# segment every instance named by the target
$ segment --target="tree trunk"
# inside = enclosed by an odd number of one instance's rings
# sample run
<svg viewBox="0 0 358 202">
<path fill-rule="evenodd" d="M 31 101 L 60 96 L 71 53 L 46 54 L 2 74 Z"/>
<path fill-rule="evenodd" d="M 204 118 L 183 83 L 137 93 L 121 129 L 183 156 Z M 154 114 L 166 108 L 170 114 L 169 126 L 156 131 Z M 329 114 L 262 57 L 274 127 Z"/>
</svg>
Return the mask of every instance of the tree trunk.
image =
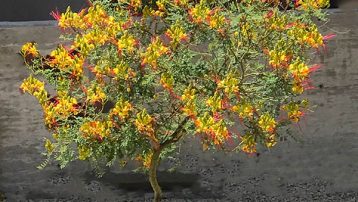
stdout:
<svg viewBox="0 0 358 202">
<path fill-rule="evenodd" d="M 159 164 L 160 160 L 159 156 L 161 151 L 160 149 L 155 149 L 151 160 L 149 172 L 149 180 L 152 188 L 154 192 L 154 197 L 153 201 L 155 202 L 159 202 L 160 201 L 162 196 L 162 192 L 161 188 L 158 183 L 157 178 L 157 168 Z"/>
</svg>

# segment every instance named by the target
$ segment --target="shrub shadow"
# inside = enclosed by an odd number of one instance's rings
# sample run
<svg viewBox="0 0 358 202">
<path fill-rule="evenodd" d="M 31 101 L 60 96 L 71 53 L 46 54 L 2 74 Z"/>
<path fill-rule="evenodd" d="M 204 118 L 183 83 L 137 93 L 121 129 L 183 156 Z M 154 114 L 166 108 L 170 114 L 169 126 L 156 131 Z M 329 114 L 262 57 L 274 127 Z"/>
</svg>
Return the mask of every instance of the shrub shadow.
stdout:
<svg viewBox="0 0 358 202">
<path fill-rule="evenodd" d="M 167 193 L 172 193 L 178 197 L 191 198 L 193 199 L 198 198 L 221 198 L 216 194 L 212 193 L 210 189 L 205 188 L 200 185 L 200 175 L 198 174 L 175 172 L 159 171 L 157 174 L 159 183 L 163 191 Z M 131 172 L 119 173 L 108 172 L 100 178 L 96 178 L 92 172 L 86 172 L 84 177 L 86 182 L 89 183 L 93 180 L 99 181 L 102 184 L 106 186 L 110 186 L 116 189 L 121 190 L 127 192 L 134 192 L 140 195 L 147 193 L 152 193 L 152 189 L 150 184 L 148 180 L 148 176 L 144 174 L 140 173 Z"/>
<path fill-rule="evenodd" d="M 85 177 L 86 182 L 89 182 L 93 180 L 97 180 L 106 185 L 113 186 L 119 189 L 130 191 L 151 191 L 152 189 L 147 177 L 145 174 L 132 172 L 118 173 L 108 172 L 100 178 L 95 177 L 92 172 L 86 172 Z M 198 183 L 199 175 L 197 174 L 192 174 L 176 172 L 167 172 L 159 171 L 157 174 L 159 183 L 164 191 L 172 191 L 178 188 L 182 189 L 189 188 L 196 188 L 194 189 L 200 188 Z"/>
</svg>

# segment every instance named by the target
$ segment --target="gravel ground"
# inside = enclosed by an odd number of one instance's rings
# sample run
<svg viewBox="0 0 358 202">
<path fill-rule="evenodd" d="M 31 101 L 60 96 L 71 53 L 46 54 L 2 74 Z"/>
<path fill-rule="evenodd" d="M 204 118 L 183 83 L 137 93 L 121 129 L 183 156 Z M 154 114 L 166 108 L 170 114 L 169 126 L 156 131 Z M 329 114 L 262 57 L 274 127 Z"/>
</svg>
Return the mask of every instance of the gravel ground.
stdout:
<svg viewBox="0 0 358 202">
<path fill-rule="evenodd" d="M 232 154 L 205 152 L 201 151 L 201 147 L 196 139 L 186 139 L 180 157 L 181 163 L 173 173 L 165 172 L 173 162 L 165 162 L 160 166 L 159 180 L 164 190 L 165 201 L 358 201 L 358 59 L 358 12 L 353 9 L 346 12 L 337 10 L 331 13 L 331 20 L 328 24 L 327 33 L 337 30 L 341 33 L 329 43 L 328 52 L 324 58 L 317 55 L 316 61 L 326 65 L 313 76 L 314 84 L 319 87 L 306 94 L 316 106 L 315 113 L 309 115 L 301 123 L 296 135 L 300 142 L 289 140 L 283 142 L 270 151 L 263 152 L 259 156 L 249 157 L 243 154 Z M 23 26 L 18 27 L 0 27 L 0 177 L 0 200 L 11 201 L 149 201 L 152 197 L 149 184 L 143 175 L 131 172 L 131 166 L 123 170 L 111 168 L 103 178 L 96 178 L 88 164 L 84 162 L 75 162 L 61 171 L 56 164 L 52 164 L 41 171 L 35 168 L 41 161 L 43 138 L 50 135 L 43 126 L 41 109 L 33 97 L 19 94 L 18 88 L 21 82 L 29 73 L 16 53 L 24 42 L 35 41 L 39 43 L 41 51 L 48 51 L 58 43 L 58 29 L 52 26 Z"/>
</svg>

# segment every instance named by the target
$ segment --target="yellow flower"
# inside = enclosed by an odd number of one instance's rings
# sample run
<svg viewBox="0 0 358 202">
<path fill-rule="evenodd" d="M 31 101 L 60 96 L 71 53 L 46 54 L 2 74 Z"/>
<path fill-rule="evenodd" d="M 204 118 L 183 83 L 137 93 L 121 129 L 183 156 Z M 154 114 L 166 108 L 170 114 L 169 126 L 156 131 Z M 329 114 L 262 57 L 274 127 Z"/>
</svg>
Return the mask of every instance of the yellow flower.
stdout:
<svg viewBox="0 0 358 202">
<path fill-rule="evenodd" d="M 181 97 L 181 99 L 184 103 L 184 107 L 183 105 L 182 110 L 184 113 L 185 114 L 189 116 L 195 116 L 197 112 L 196 113 L 195 95 L 196 92 L 194 88 L 191 88 L 189 85 L 189 87 L 185 89 Z"/>
<path fill-rule="evenodd" d="M 190 101 L 195 99 L 195 95 L 196 91 L 193 87 L 192 89 L 189 85 L 189 87 L 185 89 L 181 97 L 182 101 L 187 102 L 185 101 Z"/>
<path fill-rule="evenodd" d="M 127 118 L 129 115 L 129 113 L 133 108 L 132 104 L 127 101 L 125 101 L 121 96 L 117 102 L 115 106 L 110 113 L 112 115 L 116 115 L 123 119 Z"/>
<path fill-rule="evenodd" d="M 327 7 L 329 4 L 329 0 L 298 0 L 296 3 L 297 6 L 300 6 L 300 8 L 305 10 L 310 9 L 318 9 Z"/>
<path fill-rule="evenodd" d="M 173 76 L 171 74 L 167 73 L 163 73 L 161 76 L 160 82 L 164 88 L 172 89 L 173 88 L 174 80 Z"/>
<path fill-rule="evenodd" d="M 130 0 L 130 5 L 133 9 L 137 11 L 142 5 L 142 0 Z"/>
<path fill-rule="evenodd" d="M 33 42 L 27 42 L 29 43 L 26 43 L 22 46 L 21 50 L 21 54 L 24 56 L 31 55 L 35 57 L 39 56 L 39 51 L 37 49 L 37 44 Z"/>
<path fill-rule="evenodd" d="M 37 98 L 40 103 L 40 104 L 44 104 L 47 99 L 48 95 L 46 90 L 45 89 L 45 83 L 38 80 L 31 75 L 26 79 L 23 82 L 20 87 L 20 88 L 23 92 L 27 92 Z"/>
<path fill-rule="evenodd" d="M 211 127 L 212 132 L 214 136 L 213 138 L 214 144 L 218 145 L 222 144 L 227 140 L 229 136 L 229 132 L 226 126 L 226 125 L 223 120 L 221 120 L 217 122 Z"/>
<path fill-rule="evenodd" d="M 209 98 L 206 102 L 208 106 L 210 106 L 213 112 L 217 111 L 222 109 L 222 102 L 223 102 L 221 97 L 218 93 L 214 92 L 216 93 L 212 96 L 210 97 Z"/>
<path fill-rule="evenodd" d="M 58 16 L 58 14 L 53 13 L 54 17 L 57 18 L 58 22 L 58 26 L 63 29 L 73 28 L 74 29 L 85 29 L 87 26 L 84 20 L 83 19 L 84 14 L 84 10 L 78 13 L 75 13 L 71 11 L 70 7 L 68 7 L 65 13 L 62 13 L 61 16 Z"/>
<path fill-rule="evenodd" d="M 200 3 L 195 5 L 195 7 L 190 9 L 189 12 L 190 15 L 192 19 L 195 23 L 203 23 L 209 15 L 210 13 L 210 9 L 205 4 L 206 1 L 205 0 L 201 0 Z"/>
<path fill-rule="evenodd" d="M 128 64 L 122 61 L 121 61 L 113 68 L 113 72 L 116 76 L 119 79 L 128 80 L 130 78 L 134 77 L 136 74 L 129 66 Z"/>
<path fill-rule="evenodd" d="M 222 119 L 218 121 L 214 119 L 214 117 L 207 112 L 206 112 L 200 117 L 199 117 L 195 120 L 196 132 L 199 133 L 206 133 L 216 146 L 224 143 L 224 141 L 228 139 L 229 135 L 229 132 L 224 121 Z"/>
<path fill-rule="evenodd" d="M 143 166 L 148 169 L 149 169 L 151 164 L 153 153 L 154 152 L 150 152 L 146 154 L 143 156 Z"/>
<path fill-rule="evenodd" d="M 270 59 L 269 64 L 274 68 L 278 68 L 282 66 L 286 66 L 288 61 L 289 61 L 289 57 L 286 51 L 271 50 L 270 52 L 269 50 L 269 55 Z"/>
<path fill-rule="evenodd" d="M 218 83 L 218 88 L 223 88 L 225 93 L 229 94 L 236 93 L 240 90 L 239 89 L 238 85 L 239 81 L 236 74 L 232 73 L 229 73 L 223 80 Z"/>
<path fill-rule="evenodd" d="M 293 102 L 283 106 L 282 108 L 287 111 L 287 112 L 289 119 L 293 121 L 294 122 L 298 122 L 303 115 L 303 113 L 300 109 L 300 105 L 297 103 Z"/>
<path fill-rule="evenodd" d="M 182 108 L 181 111 L 182 109 L 183 113 L 187 115 L 188 116 L 195 116 L 197 114 L 196 109 L 196 105 L 194 101 L 195 100 L 191 100 L 187 102 L 186 102 Z"/>
<path fill-rule="evenodd" d="M 154 68 L 158 67 L 157 66 L 157 62 L 160 57 L 168 52 L 169 50 L 168 48 L 164 46 L 159 38 L 160 37 L 155 37 L 149 45 L 146 51 L 143 55 L 143 58 L 142 65 L 148 64 Z"/>
<path fill-rule="evenodd" d="M 167 0 L 157 0 L 156 3 L 156 4 L 158 8 L 158 10 L 162 11 L 166 11 L 165 2 L 166 4 Z"/>
<path fill-rule="evenodd" d="M 91 103 L 92 104 L 96 104 L 94 103 L 99 102 L 103 103 L 106 99 L 106 97 L 107 97 L 105 93 L 102 89 L 98 84 L 92 84 L 90 88 L 88 89 L 87 94 L 87 101 Z"/>
<path fill-rule="evenodd" d="M 54 150 L 55 147 L 52 142 L 48 139 L 46 139 L 45 142 L 45 147 L 48 153 L 51 154 Z"/>
<path fill-rule="evenodd" d="M 107 34 L 109 39 L 112 39 L 116 37 L 119 32 L 123 30 L 124 25 L 126 24 L 128 25 L 130 21 L 130 19 L 129 18 L 127 22 L 123 21 L 116 21 L 114 17 L 110 15 L 106 23 L 107 24 L 105 28 L 104 29 L 103 33 L 105 33 Z"/>
<path fill-rule="evenodd" d="M 304 87 L 303 89 L 302 83 L 298 82 L 294 82 L 292 86 L 292 92 L 298 94 L 302 94 L 304 91 Z"/>
<path fill-rule="evenodd" d="M 306 44 L 313 48 L 317 48 L 323 45 L 323 36 L 320 34 L 316 25 L 310 25 L 310 26 L 303 24 L 297 24 L 286 33 L 291 37 L 291 38 L 297 41 L 301 44 Z"/>
<path fill-rule="evenodd" d="M 50 57 L 53 58 L 47 63 L 52 67 L 57 67 L 61 70 L 63 71 L 67 71 L 69 66 L 70 66 L 73 64 L 73 60 L 70 55 L 68 51 L 62 46 L 59 46 L 58 48 L 54 50 L 50 53 Z"/>
<path fill-rule="evenodd" d="M 276 134 L 267 134 L 265 139 L 265 143 L 266 147 L 270 148 L 276 145 L 277 141 L 276 138 Z"/>
<path fill-rule="evenodd" d="M 207 18 L 209 25 L 210 28 L 218 30 L 222 29 L 227 22 L 225 16 L 220 14 L 220 10 L 219 9 L 215 9 Z"/>
<path fill-rule="evenodd" d="M 244 101 L 242 101 L 242 102 L 238 104 L 235 106 L 233 106 L 232 110 L 238 113 L 240 118 L 252 118 L 253 116 L 254 109 L 253 105 L 248 102 Z"/>
<path fill-rule="evenodd" d="M 43 105 L 45 124 L 49 126 L 50 128 L 55 125 L 57 124 L 57 120 L 64 120 L 68 119 L 71 115 L 77 115 L 80 111 L 77 101 L 75 98 L 71 97 L 65 92 L 59 91 L 57 96 L 49 100 Z"/>
<path fill-rule="evenodd" d="M 129 53 L 133 53 L 135 51 L 137 42 L 133 35 L 131 35 L 127 32 L 125 32 L 118 41 L 117 44 L 118 50 L 122 51 L 125 50 Z"/>
<path fill-rule="evenodd" d="M 91 6 L 88 10 L 87 14 L 83 17 L 83 21 L 84 21 L 89 25 L 94 28 L 99 27 L 105 27 L 108 19 L 108 16 L 104 9 L 101 5 L 97 4 L 95 6 Z"/>
<path fill-rule="evenodd" d="M 202 116 L 198 117 L 198 118 L 195 123 L 196 125 L 196 130 L 199 134 L 200 132 L 209 133 L 210 131 L 210 129 L 215 122 L 214 118 L 207 112 L 205 112 Z"/>
<path fill-rule="evenodd" d="M 153 126 L 154 119 L 147 113 L 146 109 L 143 109 L 141 112 L 137 113 L 137 118 L 136 116 L 135 124 L 139 132 L 140 132 L 146 135 L 153 141 L 156 143 L 158 143 L 158 139 L 156 137 L 154 133 L 155 132 Z"/>
<path fill-rule="evenodd" d="M 275 30 L 281 31 L 285 29 L 288 23 L 287 17 L 285 15 L 281 15 L 275 10 L 276 11 L 272 11 L 273 16 L 269 17 L 267 21 L 269 25 L 269 28 Z"/>
<path fill-rule="evenodd" d="M 82 134 L 84 138 L 92 138 L 96 139 L 101 142 L 105 137 L 109 137 L 111 132 L 112 124 L 108 121 L 90 121 L 82 124 L 81 128 L 80 126 L 80 131 Z"/>
<path fill-rule="evenodd" d="M 261 115 L 258 122 L 259 126 L 264 132 L 273 133 L 276 127 L 276 122 L 275 120 L 270 114 L 266 113 L 262 115 Z"/>
<path fill-rule="evenodd" d="M 309 67 L 305 64 L 300 61 L 300 59 L 297 59 L 296 61 L 289 65 L 289 70 L 293 76 L 293 77 L 296 81 L 297 82 L 301 82 L 307 78 L 309 74 Z"/>
<path fill-rule="evenodd" d="M 171 25 L 171 27 L 166 31 L 166 35 L 170 38 L 171 42 L 170 42 L 173 47 L 177 46 L 180 42 L 188 39 L 187 33 L 186 35 L 184 28 L 179 24 L 179 22 L 174 23 L 176 24 Z"/>
<path fill-rule="evenodd" d="M 189 4 L 189 0 L 174 0 L 175 5 L 183 7 L 187 7 Z"/>
<path fill-rule="evenodd" d="M 240 145 L 241 145 L 241 150 L 247 153 L 256 153 L 256 147 L 257 143 L 256 143 L 254 135 L 247 133 L 249 134 L 245 134 L 242 138 Z"/>
</svg>

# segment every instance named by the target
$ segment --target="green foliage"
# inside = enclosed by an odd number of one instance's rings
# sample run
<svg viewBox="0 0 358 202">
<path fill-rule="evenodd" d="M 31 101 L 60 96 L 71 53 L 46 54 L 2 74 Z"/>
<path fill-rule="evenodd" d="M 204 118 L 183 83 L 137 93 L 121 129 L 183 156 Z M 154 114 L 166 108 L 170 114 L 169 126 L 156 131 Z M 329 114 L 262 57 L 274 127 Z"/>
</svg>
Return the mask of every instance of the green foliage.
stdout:
<svg viewBox="0 0 358 202">
<path fill-rule="evenodd" d="M 89 160 L 100 173 L 99 165 L 111 166 L 117 161 L 137 160 L 145 170 L 157 166 L 151 157 L 160 151 L 160 159 L 174 156 L 183 136 L 194 135 L 201 138 L 204 148 L 243 151 L 249 153 L 256 152 L 257 143 L 269 149 L 275 145 L 288 126 L 299 121 L 309 106 L 299 96 L 310 86 L 309 75 L 318 67 L 309 64 L 311 52 L 324 46 L 323 38 L 314 22 L 314 18 L 324 19 L 324 14 L 317 8 L 323 5 L 313 1 L 300 1 L 290 5 L 291 10 L 282 9 L 284 4 L 274 1 L 245 0 L 241 1 L 221 0 L 194 1 L 178 0 L 162 0 L 142 2 L 138 0 L 121 0 L 114 3 L 110 1 L 94 1 L 92 7 L 75 14 L 69 8 L 65 14 L 54 14 L 64 32 L 65 42 L 45 57 L 41 56 L 34 43 L 26 43 L 21 52 L 34 75 L 42 75 L 56 90 L 56 95 L 52 96 L 45 90 L 44 83 L 31 76 L 20 87 L 37 98 L 44 110 L 45 124 L 54 135 L 51 141 L 46 139 L 47 159 L 40 167 L 44 167 L 53 155 L 62 168 L 75 159 Z"/>
</svg>

